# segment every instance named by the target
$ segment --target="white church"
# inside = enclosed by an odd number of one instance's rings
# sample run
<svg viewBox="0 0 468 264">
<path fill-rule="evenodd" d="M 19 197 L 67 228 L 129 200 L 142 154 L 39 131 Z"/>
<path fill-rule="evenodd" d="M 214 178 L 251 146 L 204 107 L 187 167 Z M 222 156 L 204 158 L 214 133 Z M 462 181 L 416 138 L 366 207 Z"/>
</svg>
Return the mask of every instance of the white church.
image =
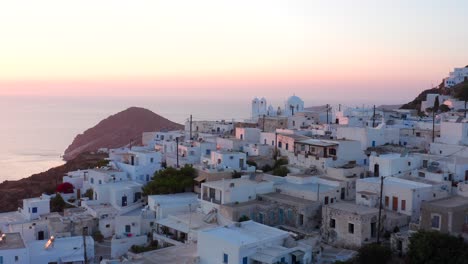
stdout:
<svg viewBox="0 0 468 264">
<path fill-rule="evenodd" d="M 267 100 L 263 97 L 260 99 L 256 97 L 252 101 L 251 105 L 252 109 L 251 114 L 253 120 L 258 120 L 259 117 L 266 116 L 274 117 L 275 116 L 285 116 L 287 117 L 292 116 L 296 113 L 304 111 L 304 101 L 297 96 L 293 95 L 286 100 L 284 104 L 284 108 L 278 107 L 275 109 L 271 104 L 269 105 L 267 104 Z"/>
</svg>

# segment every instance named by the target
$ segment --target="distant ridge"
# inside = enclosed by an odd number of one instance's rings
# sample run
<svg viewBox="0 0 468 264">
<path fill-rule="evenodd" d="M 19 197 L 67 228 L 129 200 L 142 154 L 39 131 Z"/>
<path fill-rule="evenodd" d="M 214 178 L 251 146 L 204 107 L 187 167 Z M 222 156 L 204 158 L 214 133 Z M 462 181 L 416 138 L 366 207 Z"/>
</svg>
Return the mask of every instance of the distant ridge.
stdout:
<svg viewBox="0 0 468 264">
<path fill-rule="evenodd" d="M 68 161 L 76 157 L 82 153 L 96 151 L 101 148 L 116 148 L 130 144 L 141 144 L 141 137 L 143 132 L 170 130 L 176 130 L 183 129 L 183 126 L 158 115 L 147 109 L 135 107 L 131 107 L 123 111 L 104 119 L 95 126 L 87 130 L 82 134 L 77 135 L 70 146 L 64 151 L 64 160 Z"/>
</svg>

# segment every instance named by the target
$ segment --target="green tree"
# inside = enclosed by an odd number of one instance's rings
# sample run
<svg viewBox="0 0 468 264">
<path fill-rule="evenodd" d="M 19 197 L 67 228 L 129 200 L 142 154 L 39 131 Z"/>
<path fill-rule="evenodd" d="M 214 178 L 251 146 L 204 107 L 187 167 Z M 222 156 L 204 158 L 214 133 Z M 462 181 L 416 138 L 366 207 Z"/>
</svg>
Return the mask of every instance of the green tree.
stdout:
<svg viewBox="0 0 468 264">
<path fill-rule="evenodd" d="M 241 172 L 237 172 L 235 169 L 234 172 L 232 174 L 232 178 L 234 179 L 241 178 L 243 174 Z"/>
<path fill-rule="evenodd" d="M 408 254 L 408 262 L 414 264 L 436 264 L 440 263 L 461 264 L 466 264 L 468 261 L 468 246 L 461 237 L 456 237 L 435 231 L 419 231 L 411 236 Z"/>
<path fill-rule="evenodd" d="M 290 172 L 289 169 L 285 166 L 281 166 L 279 167 L 278 167 L 274 169 L 273 168 L 272 174 L 276 176 L 283 176 L 281 177 L 288 176 L 286 175 Z"/>
<path fill-rule="evenodd" d="M 385 264 L 389 263 L 392 257 L 392 253 L 390 249 L 389 248 L 382 245 L 376 244 L 368 244 L 370 245 L 366 245 L 359 249 L 358 254 L 356 258 L 353 262 L 359 264 L 375 264 L 373 263 Z"/>
<path fill-rule="evenodd" d="M 239 218 L 238 222 L 243 222 L 248 221 L 251 219 L 245 215 L 243 215 Z"/>
<path fill-rule="evenodd" d="M 94 192 L 92 188 L 88 189 L 87 190 L 84 194 L 83 196 L 88 198 L 89 200 L 93 200 L 94 196 Z"/>
<path fill-rule="evenodd" d="M 449 112 L 451 110 L 450 107 L 445 104 L 441 104 L 443 105 L 440 105 L 439 110 L 442 112 Z"/>
<path fill-rule="evenodd" d="M 56 197 L 51 198 L 50 203 L 50 208 L 52 212 L 63 212 L 63 211 L 67 206 L 67 204 L 59 193 L 58 193 L 54 196 Z"/>
<path fill-rule="evenodd" d="M 169 194 L 185 192 L 186 189 L 193 187 L 193 183 L 194 179 L 197 175 L 196 171 L 193 167 L 189 165 L 185 165 L 183 168 L 177 169 L 170 167 L 160 171 L 155 174 L 153 178 L 148 184 L 143 187 L 143 195 Z"/>
<path fill-rule="evenodd" d="M 455 98 L 456 98 L 459 100 L 464 101 L 464 116 L 466 119 L 467 115 L 467 111 L 468 93 L 468 80 L 465 80 L 460 86 L 455 94 Z"/>
</svg>

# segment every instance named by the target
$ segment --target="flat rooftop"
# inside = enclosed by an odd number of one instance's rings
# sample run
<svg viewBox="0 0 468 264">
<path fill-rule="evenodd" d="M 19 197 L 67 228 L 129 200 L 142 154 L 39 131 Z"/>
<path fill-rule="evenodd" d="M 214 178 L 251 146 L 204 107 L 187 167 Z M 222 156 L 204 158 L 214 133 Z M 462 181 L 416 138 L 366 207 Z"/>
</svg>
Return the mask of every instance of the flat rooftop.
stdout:
<svg viewBox="0 0 468 264">
<path fill-rule="evenodd" d="M 207 182 L 203 184 L 205 186 L 218 189 L 227 188 L 229 188 L 232 183 L 235 187 L 239 187 L 251 185 L 263 184 L 270 183 L 267 181 L 259 180 L 261 181 L 252 180 L 244 178 L 238 178 L 236 179 L 226 179 L 217 181 Z"/>
<path fill-rule="evenodd" d="M 0 242 L 0 251 L 2 250 L 6 250 L 19 249 L 26 248 L 23 240 L 20 234 L 21 233 L 6 233 L 5 236 L 5 240 L 4 242 Z"/>
<path fill-rule="evenodd" d="M 442 208 L 452 208 L 463 207 L 468 206 L 468 197 L 464 197 L 456 195 L 457 196 L 454 196 L 442 199 L 430 201 L 431 202 L 424 202 L 431 205 L 432 206 L 434 206 Z"/>
<path fill-rule="evenodd" d="M 432 187 L 432 185 L 427 183 L 416 181 L 411 178 L 411 180 L 407 179 L 400 178 L 394 177 L 386 177 L 384 180 L 384 186 L 386 185 L 399 186 L 403 188 L 411 189 L 424 188 Z M 357 180 L 359 181 L 367 183 L 380 184 L 381 180 L 380 177 L 373 177 L 369 178 L 366 178 Z"/>
<path fill-rule="evenodd" d="M 0 228 L 2 224 L 3 225 L 4 225 L 12 223 L 22 223 L 26 222 L 26 220 L 24 216 L 20 213 L 18 211 L 14 211 L 12 212 L 0 213 Z"/>
<path fill-rule="evenodd" d="M 329 204 L 328 207 L 334 209 L 354 214 L 360 215 L 375 214 L 379 212 L 378 208 L 369 207 L 355 204 L 356 203 L 348 202 L 336 202 L 338 203 Z"/>
<path fill-rule="evenodd" d="M 303 205 L 310 205 L 315 204 L 313 203 L 319 204 L 319 202 L 312 202 L 309 200 L 304 199 L 288 195 L 280 193 L 274 192 L 272 193 L 271 193 L 259 195 L 261 197 L 265 197 L 266 199 L 270 199 L 274 201 L 279 201 L 285 203 L 291 203 Z"/>
<path fill-rule="evenodd" d="M 219 240 L 223 240 L 228 243 L 238 246 L 259 242 L 276 238 L 281 239 L 286 238 L 289 233 L 272 227 L 267 226 L 251 221 L 243 222 L 236 226 L 236 224 L 229 226 L 220 227 L 208 230 L 200 231 L 199 236 L 203 235 L 207 235 L 211 237 L 215 238 Z"/>
<path fill-rule="evenodd" d="M 307 139 L 305 140 L 301 140 L 295 143 L 310 145 L 315 146 L 328 147 L 340 145 L 338 141 L 325 140 L 315 139 Z"/>
<path fill-rule="evenodd" d="M 148 196 L 148 200 L 153 200 L 162 207 L 169 206 L 176 204 L 187 204 L 187 205 L 191 202 L 196 202 L 198 199 L 198 195 L 195 193 L 177 193 L 179 194 L 158 195 L 152 195 Z"/>
<path fill-rule="evenodd" d="M 320 192 L 324 192 L 329 191 L 335 189 L 335 187 L 323 184 L 311 183 L 301 184 L 297 184 L 289 182 L 277 185 L 277 188 L 282 189 L 294 190 L 301 191 L 307 191 L 316 193 L 320 191 Z"/>
<path fill-rule="evenodd" d="M 142 263 L 145 264 L 170 263 L 192 263 L 197 256 L 197 244 L 182 244 L 184 245 L 175 246 L 162 249 L 145 253 L 142 254 L 143 259 Z"/>
</svg>

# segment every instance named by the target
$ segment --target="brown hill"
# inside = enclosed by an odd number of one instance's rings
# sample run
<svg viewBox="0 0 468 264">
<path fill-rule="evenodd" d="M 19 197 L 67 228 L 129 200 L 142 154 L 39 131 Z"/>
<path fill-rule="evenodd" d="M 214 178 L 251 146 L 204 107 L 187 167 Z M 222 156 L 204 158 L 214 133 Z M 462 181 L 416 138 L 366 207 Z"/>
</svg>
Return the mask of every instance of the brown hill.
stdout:
<svg viewBox="0 0 468 264">
<path fill-rule="evenodd" d="M 149 110 L 142 108 L 132 107 L 109 117 L 103 120 L 95 126 L 85 131 L 84 133 L 77 136 L 69 147 L 65 150 L 64 157 L 65 160 L 70 160 L 78 156 L 80 153 L 96 151 L 100 148 L 116 148 L 131 144 L 141 144 L 141 137 L 143 132 L 184 129 L 182 125 L 173 122 L 156 114 Z"/>
<path fill-rule="evenodd" d="M 79 156 L 63 165 L 48 170 L 48 171 L 32 175 L 30 177 L 15 181 L 5 181 L 0 184 L 0 212 L 16 211 L 20 205 L 22 199 L 40 196 L 43 193 L 51 194 L 55 192 L 56 185 L 62 182 L 62 178 L 67 172 L 82 169 L 87 169 L 96 167 L 102 165 L 102 164 L 107 156 L 106 154 L 101 154 L 82 153 Z"/>
</svg>

